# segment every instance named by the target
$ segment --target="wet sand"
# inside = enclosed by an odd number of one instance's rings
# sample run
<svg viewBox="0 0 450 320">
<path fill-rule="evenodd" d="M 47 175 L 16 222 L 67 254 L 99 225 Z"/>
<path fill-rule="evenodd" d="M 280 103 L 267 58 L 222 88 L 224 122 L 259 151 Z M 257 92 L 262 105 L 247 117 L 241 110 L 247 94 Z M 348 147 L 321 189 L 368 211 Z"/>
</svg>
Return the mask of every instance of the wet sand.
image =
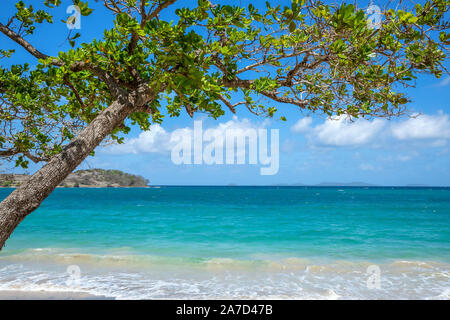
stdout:
<svg viewBox="0 0 450 320">
<path fill-rule="evenodd" d="M 5 290 L 0 292 L 0 300 L 114 300 L 114 298 L 103 296 L 98 296 L 86 293 L 80 292 L 71 292 L 33 291 L 23 291 Z"/>
</svg>

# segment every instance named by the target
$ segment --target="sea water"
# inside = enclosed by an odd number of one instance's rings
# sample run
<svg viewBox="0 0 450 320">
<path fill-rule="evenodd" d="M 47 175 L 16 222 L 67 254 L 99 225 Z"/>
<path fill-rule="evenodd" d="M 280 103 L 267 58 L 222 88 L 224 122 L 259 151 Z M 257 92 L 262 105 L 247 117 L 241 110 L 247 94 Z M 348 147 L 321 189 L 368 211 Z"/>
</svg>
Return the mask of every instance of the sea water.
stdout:
<svg viewBox="0 0 450 320">
<path fill-rule="evenodd" d="M 225 298 L 282 299 L 450 299 L 450 188 L 336 187 L 173 187 L 154 188 L 59 188 L 19 225 L 0 253 L 0 290 L 51 291 L 77 291 L 123 299 L 214 299 Z M 0 199 L 6 197 L 13 189 L 1 188 Z"/>
</svg>

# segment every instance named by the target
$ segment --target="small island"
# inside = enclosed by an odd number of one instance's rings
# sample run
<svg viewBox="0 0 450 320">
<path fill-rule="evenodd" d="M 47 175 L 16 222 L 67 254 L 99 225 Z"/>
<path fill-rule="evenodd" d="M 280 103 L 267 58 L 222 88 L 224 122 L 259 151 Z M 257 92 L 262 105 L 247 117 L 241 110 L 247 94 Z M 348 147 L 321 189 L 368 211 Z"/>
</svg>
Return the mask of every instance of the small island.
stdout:
<svg viewBox="0 0 450 320">
<path fill-rule="evenodd" d="M 126 173 L 119 170 L 91 169 L 79 170 L 70 174 L 58 187 L 65 187 L 69 188 L 73 187 L 88 188 L 117 187 L 148 187 L 149 180 L 142 177 L 142 176 Z M 29 175 L 25 174 L 0 174 L 0 187 L 17 187 L 27 179 Z"/>
</svg>

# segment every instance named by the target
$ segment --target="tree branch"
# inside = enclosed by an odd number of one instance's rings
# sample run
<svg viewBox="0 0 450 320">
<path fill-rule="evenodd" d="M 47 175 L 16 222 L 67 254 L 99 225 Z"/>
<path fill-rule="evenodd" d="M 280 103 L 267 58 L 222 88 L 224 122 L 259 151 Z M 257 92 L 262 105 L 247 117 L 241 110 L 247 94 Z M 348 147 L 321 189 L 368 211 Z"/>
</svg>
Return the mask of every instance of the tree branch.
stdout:
<svg viewBox="0 0 450 320">
<path fill-rule="evenodd" d="M 51 57 L 43 53 L 38 50 L 22 37 L 18 34 L 12 30 L 1 23 L 0 24 L 0 30 L 1 32 L 21 46 L 31 54 L 38 59 L 46 59 Z M 60 66 L 64 65 L 63 64 L 62 62 L 56 59 L 52 60 L 52 64 Z"/>
<path fill-rule="evenodd" d="M 184 108 L 185 106 L 186 111 L 191 118 L 193 117 L 193 114 L 194 112 L 191 106 L 187 100 L 188 100 L 185 95 L 180 92 L 174 87 L 173 88 L 173 89 L 175 92 L 180 98 L 184 103 Z"/>
<path fill-rule="evenodd" d="M 155 10 L 147 15 L 147 21 L 152 19 L 156 17 L 161 11 L 177 1 L 178 0 L 168 0 L 158 6 Z"/>
<path fill-rule="evenodd" d="M 6 150 L 0 150 L 0 157 L 5 158 L 14 156 L 20 154 L 22 154 L 31 160 L 35 163 L 38 163 L 42 161 L 48 161 L 48 158 L 46 157 L 41 157 L 30 154 L 28 151 L 22 151 L 15 149 L 8 149 Z"/>
<path fill-rule="evenodd" d="M 274 91 L 263 91 L 259 93 L 275 101 L 283 103 L 296 105 L 303 108 L 308 104 L 309 100 L 300 100 L 289 97 L 279 96 L 278 92 Z M 223 86 L 231 88 L 238 88 L 251 89 L 252 85 L 255 82 L 252 80 L 244 80 L 236 77 L 232 80 L 224 79 Z"/>
<path fill-rule="evenodd" d="M 221 95 L 218 95 L 218 98 L 229 108 L 231 112 L 235 114 L 236 112 L 235 106 L 237 105 L 232 105 L 226 98 Z"/>
<path fill-rule="evenodd" d="M 74 72 L 80 72 L 78 71 L 88 70 L 92 72 L 106 83 L 111 92 L 115 98 L 119 96 L 124 91 L 116 82 L 111 75 L 104 70 L 99 67 L 87 62 L 78 61 L 70 65 L 70 70 Z M 47 59 L 51 57 L 43 53 L 38 50 L 22 37 L 18 34 L 9 28 L 0 23 L 0 31 L 17 43 L 21 46 L 31 54 L 38 59 Z M 57 59 L 52 59 L 51 64 L 59 67 L 64 66 L 65 63 Z"/>
</svg>

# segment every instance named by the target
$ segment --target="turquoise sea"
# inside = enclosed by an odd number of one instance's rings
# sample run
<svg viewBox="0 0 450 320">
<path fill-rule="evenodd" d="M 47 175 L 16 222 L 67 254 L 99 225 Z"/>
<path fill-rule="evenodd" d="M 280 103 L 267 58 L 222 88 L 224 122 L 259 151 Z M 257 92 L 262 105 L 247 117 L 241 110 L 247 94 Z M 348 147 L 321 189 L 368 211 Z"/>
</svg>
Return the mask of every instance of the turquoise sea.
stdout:
<svg viewBox="0 0 450 320">
<path fill-rule="evenodd" d="M 124 299 L 192 298 L 197 299 L 233 298 L 348 299 L 450 299 L 450 188 L 336 187 L 180 187 L 113 189 L 58 189 L 18 227 L 0 255 L 0 290 L 55 291 L 78 291 Z M 13 190 L 4 188 L 0 190 L 0 200 Z"/>
</svg>

